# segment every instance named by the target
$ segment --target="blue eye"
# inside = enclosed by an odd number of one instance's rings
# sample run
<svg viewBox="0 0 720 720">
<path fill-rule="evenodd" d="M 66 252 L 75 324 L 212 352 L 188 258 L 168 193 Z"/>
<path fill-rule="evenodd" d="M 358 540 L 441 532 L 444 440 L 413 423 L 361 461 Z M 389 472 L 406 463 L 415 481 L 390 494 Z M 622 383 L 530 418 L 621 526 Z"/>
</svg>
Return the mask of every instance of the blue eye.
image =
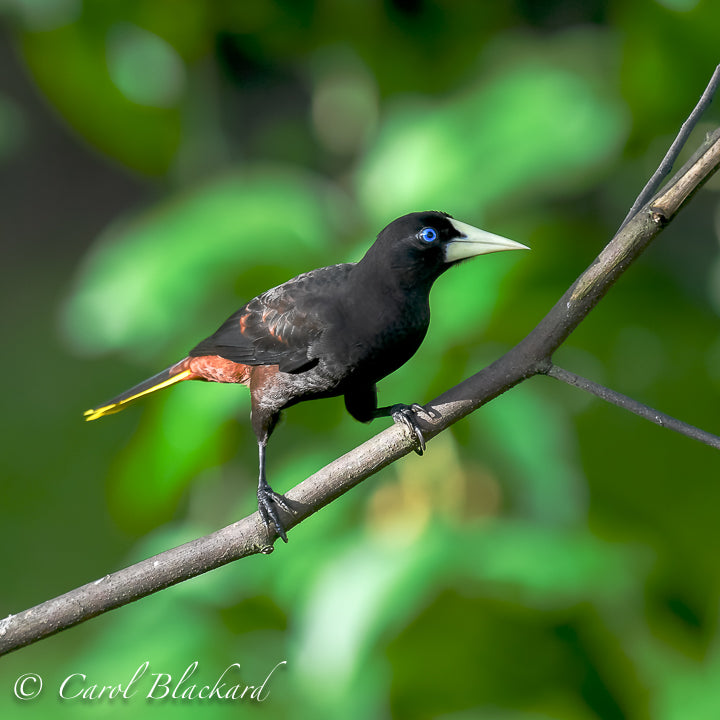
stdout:
<svg viewBox="0 0 720 720">
<path fill-rule="evenodd" d="M 424 241 L 430 243 L 436 240 L 438 235 L 437 231 L 430 227 L 425 227 L 420 233 L 420 238 Z"/>
</svg>

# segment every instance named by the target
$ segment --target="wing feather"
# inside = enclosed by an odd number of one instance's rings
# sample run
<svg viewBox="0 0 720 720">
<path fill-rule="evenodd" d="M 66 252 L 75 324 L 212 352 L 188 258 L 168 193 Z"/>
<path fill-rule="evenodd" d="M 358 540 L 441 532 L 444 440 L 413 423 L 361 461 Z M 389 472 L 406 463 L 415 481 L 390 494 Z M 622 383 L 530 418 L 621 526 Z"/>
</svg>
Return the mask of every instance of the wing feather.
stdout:
<svg viewBox="0 0 720 720">
<path fill-rule="evenodd" d="M 333 313 L 333 298 L 345 283 L 353 264 L 343 264 L 318 269 L 298 276 L 256 297 L 231 315 L 216 331 L 190 351 L 190 356 L 217 355 L 232 361 L 252 365 L 278 365 L 282 372 L 299 373 L 315 366 L 320 359 L 313 353 L 313 348 L 331 320 Z"/>
</svg>

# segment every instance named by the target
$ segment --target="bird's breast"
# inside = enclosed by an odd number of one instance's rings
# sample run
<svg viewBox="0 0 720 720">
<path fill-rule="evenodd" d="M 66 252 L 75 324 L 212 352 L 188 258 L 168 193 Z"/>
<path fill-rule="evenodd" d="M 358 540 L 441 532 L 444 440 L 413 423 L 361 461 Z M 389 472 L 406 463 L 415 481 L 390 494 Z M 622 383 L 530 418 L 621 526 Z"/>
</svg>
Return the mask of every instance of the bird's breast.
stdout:
<svg viewBox="0 0 720 720">
<path fill-rule="evenodd" d="M 402 366 L 418 349 L 427 332 L 429 321 L 429 310 L 414 308 L 407 312 L 388 312 L 386 308 L 365 307 L 361 312 L 354 312 L 345 318 L 342 324 L 335 328 L 323 354 L 329 368 L 336 366 L 345 372 L 346 379 L 373 384 Z"/>
<path fill-rule="evenodd" d="M 304 400 L 342 395 L 355 388 L 371 386 L 400 367 L 413 355 L 420 345 L 427 329 L 427 325 L 419 328 L 387 325 L 372 331 L 365 326 L 362 333 L 357 325 L 353 333 L 344 332 L 336 334 L 331 331 L 326 332 L 320 342 L 310 350 L 311 355 L 318 358 L 318 363 L 306 371 L 298 373 L 275 372 L 265 386 L 258 401 L 261 405 L 280 410 Z"/>
</svg>

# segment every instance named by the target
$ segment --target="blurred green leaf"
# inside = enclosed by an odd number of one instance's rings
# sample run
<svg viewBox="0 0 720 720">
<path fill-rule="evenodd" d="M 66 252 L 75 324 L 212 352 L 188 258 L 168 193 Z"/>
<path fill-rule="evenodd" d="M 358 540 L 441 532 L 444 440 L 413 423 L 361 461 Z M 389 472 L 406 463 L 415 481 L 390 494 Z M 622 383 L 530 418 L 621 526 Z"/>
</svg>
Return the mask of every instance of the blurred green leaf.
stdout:
<svg viewBox="0 0 720 720">
<path fill-rule="evenodd" d="M 177 106 L 156 108 L 139 105 L 125 97 L 112 80 L 108 70 L 106 38 L 92 23 L 73 23 L 48 32 L 26 33 L 22 39 L 22 48 L 26 63 L 39 87 L 73 128 L 88 141 L 107 154 L 120 160 L 131 168 L 150 174 L 162 173 L 168 169 L 178 148 L 181 134 L 180 115 Z M 133 132 L 125 132 L 128 127 L 133 128 Z"/>
<path fill-rule="evenodd" d="M 507 285 L 511 267 L 531 262 L 531 258 L 524 253 L 512 253 L 513 257 L 497 255 L 479 258 L 474 262 L 468 262 L 461 268 L 451 270 L 447 275 L 439 280 L 433 288 L 431 303 L 433 318 L 431 336 L 434 347 L 447 350 L 456 346 L 467 347 L 471 338 L 481 337 L 490 319 L 491 315 L 501 300 L 501 288 Z"/>
<path fill-rule="evenodd" d="M 162 401 L 149 401 L 153 407 L 144 412 L 142 431 L 135 433 L 128 446 L 120 456 L 110 476 L 110 495 L 115 519 L 123 528 L 137 532 L 146 532 L 171 517 L 177 506 L 183 490 L 205 470 L 219 464 L 226 459 L 223 451 L 227 443 L 227 432 L 222 432 L 224 425 L 240 413 L 248 415 L 249 397 L 245 387 L 209 386 L 197 383 L 184 383 L 173 392 L 166 393 Z M 255 467 L 253 458 L 248 467 Z"/>
<path fill-rule="evenodd" d="M 115 85 L 130 100 L 138 104 L 156 107 L 172 107 L 178 103 L 184 90 L 185 71 L 181 58 L 171 45 L 155 34 L 129 23 L 118 23 L 109 30 L 107 56 L 108 70 Z M 152 68 L 152 72 L 148 72 L 148 68 Z"/>
<path fill-rule="evenodd" d="M 395 101 L 385 116 L 375 145 L 359 170 L 358 189 L 365 209 L 372 218 L 387 219 L 398 210 L 442 209 L 471 220 L 493 202 L 529 189 L 545 195 L 549 189 L 576 188 L 592 169 L 604 163 L 619 150 L 627 122 L 621 104 L 609 95 L 598 92 L 588 77 L 570 67 L 529 60 L 504 70 L 485 82 L 463 90 L 445 100 L 411 97 Z"/>
<path fill-rule="evenodd" d="M 330 189 L 311 174 L 280 169 L 268 169 L 238 174 L 229 174 L 176 197 L 109 229 L 91 252 L 65 309 L 64 324 L 68 335 L 79 351 L 94 352 L 121 350 L 147 357 L 167 345 L 179 331 L 191 327 L 203 314 L 204 305 L 218 288 L 229 289 L 240 271 L 260 264 L 289 269 L 285 280 L 303 269 L 311 269 L 326 259 L 333 225 Z M 237 306 L 268 288 L 260 286 L 247 291 Z M 237 307 L 227 306 L 227 317 Z M 338 196 L 331 198 L 342 205 Z"/>
<path fill-rule="evenodd" d="M 1 11 L 5 5 L 17 17 L 23 26 L 29 30 L 46 32 L 78 20 L 82 13 L 82 0 L 6 0 L 0 6 Z"/>
<path fill-rule="evenodd" d="M 585 532 L 538 527 L 530 523 L 494 523 L 478 540 L 478 553 L 483 558 L 475 567 L 477 575 L 501 588 L 509 583 L 518 588 L 530 604 L 544 608 L 549 603 L 562 605 L 588 601 L 601 604 L 609 599 L 612 603 L 619 597 L 632 597 L 638 577 L 649 571 L 651 556 L 645 549 L 614 548 Z M 546 562 L 552 556 L 552 562 Z"/>
<path fill-rule="evenodd" d="M 514 389 L 485 406 L 467 421 L 474 425 L 474 435 L 491 439 L 495 450 L 501 454 L 507 471 L 503 474 L 513 486 L 507 489 L 517 513 L 545 523 L 569 526 L 585 517 L 587 503 L 585 485 L 579 459 L 574 455 L 571 429 L 566 419 L 556 406 L 531 387 L 524 385 Z"/>
</svg>

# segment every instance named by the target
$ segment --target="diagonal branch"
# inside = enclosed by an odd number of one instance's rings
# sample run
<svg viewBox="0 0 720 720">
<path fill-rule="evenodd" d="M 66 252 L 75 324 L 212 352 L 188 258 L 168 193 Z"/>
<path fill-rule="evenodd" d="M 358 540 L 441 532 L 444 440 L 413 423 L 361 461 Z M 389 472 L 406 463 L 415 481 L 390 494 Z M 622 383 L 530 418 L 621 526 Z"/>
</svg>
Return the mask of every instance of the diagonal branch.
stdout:
<svg viewBox="0 0 720 720">
<path fill-rule="evenodd" d="M 449 390 L 429 404 L 433 414 L 422 421 L 425 438 L 430 439 L 481 406 L 529 377 L 550 372 L 552 355 L 620 276 L 672 219 L 720 164 L 720 131 L 717 131 L 668 184 L 662 194 L 654 202 L 648 203 L 626 223 L 593 263 L 575 282 L 529 335 L 494 363 Z M 19 648 L 103 613 L 246 556 L 272 552 L 275 535 L 269 535 L 257 512 L 232 525 L 145 560 L 0 621 L 0 654 Z M 285 514 L 282 521 L 290 529 L 373 474 L 412 451 L 416 442 L 402 425 L 393 425 L 308 478 L 285 494 L 296 513 L 292 516 Z"/>
</svg>

